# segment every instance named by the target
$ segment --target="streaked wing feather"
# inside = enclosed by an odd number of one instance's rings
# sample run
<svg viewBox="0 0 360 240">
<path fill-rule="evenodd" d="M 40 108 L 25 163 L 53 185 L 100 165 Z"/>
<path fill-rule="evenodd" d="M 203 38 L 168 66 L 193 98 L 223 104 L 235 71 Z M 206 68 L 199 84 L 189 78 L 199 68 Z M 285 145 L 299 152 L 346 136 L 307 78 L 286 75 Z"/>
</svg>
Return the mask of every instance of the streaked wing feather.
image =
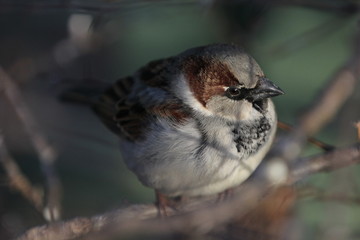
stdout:
<svg viewBox="0 0 360 240">
<path fill-rule="evenodd" d="M 98 101 L 93 107 L 95 111 L 105 125 L 116 134 L 135 142 L 143 137 L 144 131 L 148 125 L 150 120 L 157 117 L 163 118 L 167 118 L 173 122 L 178 123 L 184 121 L 189 115 L 187 110 L 182 103 L 182 102 L 166 92 L 166 88 L 168 83 L 165 74 L 165 67 L 171 59 L 164 59 L 151 62 L 146 66 L 140 69 L 137 75 L 144 84 L 145 88 L 148 85 L 149 89 L 143 89 L 142 93 L 137 95 L 137 98 L 134 99 L 132 91 L 135 81 L 135 77 L 129 77 L 118 80 L 115 84 L 105 91 Z M 159 98 L 159 95 L 153 93 L 152 89 L 162 92 L 162 98 Z M 132 95 L 130 100 L 130 95 Z"/>
</svg>

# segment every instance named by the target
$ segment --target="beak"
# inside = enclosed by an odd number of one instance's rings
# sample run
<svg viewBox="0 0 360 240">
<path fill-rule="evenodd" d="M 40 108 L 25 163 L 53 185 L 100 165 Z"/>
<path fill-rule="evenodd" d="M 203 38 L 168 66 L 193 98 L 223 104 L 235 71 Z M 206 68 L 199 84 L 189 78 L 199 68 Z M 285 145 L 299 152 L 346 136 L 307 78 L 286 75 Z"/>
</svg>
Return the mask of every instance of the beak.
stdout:
<svg viewBox="0 0 360 240">
<path fill-rule="evenodd" d="M 249 90 L 246 99 L 252 102 L 260 100 L 267 98 L 273 97 L 284 94 L 283 90 L 282 90 L 268 79 L 266 78 L 260 78 L 258 83 L 255 87 L 255 88 Z"/>
</svg>

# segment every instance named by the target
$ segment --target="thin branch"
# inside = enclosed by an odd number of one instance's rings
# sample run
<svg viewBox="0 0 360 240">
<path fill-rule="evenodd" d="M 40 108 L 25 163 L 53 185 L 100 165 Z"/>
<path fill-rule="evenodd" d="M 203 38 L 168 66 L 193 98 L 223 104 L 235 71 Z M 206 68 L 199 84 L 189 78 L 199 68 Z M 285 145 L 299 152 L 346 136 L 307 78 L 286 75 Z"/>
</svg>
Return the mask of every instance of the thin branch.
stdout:
<svg viewBox="0 0 360 240">
<path fill-rule="evenodd" d="M 349 196 L 337 194 L 321 194 L 313 196 L 316 200 L 323 201 L 329 201 L 344 204 L 354 204 L 358 206 L 360 205 L 360 199 L 359 197 Z"/>
<path fill-rule="evenodd" d="M 301 197 L 305 198 L 309 198 L 320 201 L 329 201 L 336 202 L 342 204 L 352 204 L 359 205 L 360 203 L 360 197 L 358 197 L 354 195 L 347 195 L 336 193 L 328 193 L 323 190 L 313 186 L 309 186 L 302 189 L 298 192 L 300 196 Z"/>
<path fill-rule="evenodd" d="M 23 125 L 25 130 L 37 152 L 45 179 L 46 179 L 46 204 L 43 210 L 44 217 L 50 221 L 59 219 L 61 208 L 60 204 L 61 194 L 61 185 L 54 168 L 54 164 L 56 159 L 56 151 L 49 143 L 45 136 L 40 129 L 33 116 L 26 105 L 19 90 L 14 82 L 0 66 L 0 88 L 8 99 Z"/>
<path fill-rule="evenodd" d="M 360 140 L 360 122 L 359 120 L 356 124 L 355 122 L 355 126 L 357 129 L 357 135 L 359 142 Z"/>
<path fill-rule="evenodd" d="M 352 59 L 338 71 L 336 75 L 331 79 L 328 85 L 327 85 L 313 102 L 312 106 L 301 116 L 299 125 L 306 135 L 312 135 L 318 131 L 327 123 L 333 118 L 340 108 L 344 103 L 352 94 L 355 88 L 355 85 L 360 76 L 360 60 L 359 51 L 357 51 L 357 55 Z"/>
<path fill-rule="evenodd" d="M 340 16 L 336 15 L 329 19 L 321 23 L 286 40 L 271 48 L 269 52 L 272 56 L 277 57 L 287 57 L 295 53 L 300 51 L 305 47 L 315 43 L 317 43 L 326 38 L 337 31 L 337 29 L 341 28 L 349 22 L 347 18 L 349 15 L 344 14 Z"/>
<path fill-rule="evenodd" d="M 360 78 L 360 32 L 359 29 L 355 38 L 353 54 L 348 60 L 329 80 L 325 87 L 324 87 L 313 101 L 306 111 L 300 116 L 299 127 L 306 135 L 310 136 L 318 131 L 333 118 L 346 101 L 352 94 Z"/>
<path fill-rule="evenodd" d="M 308 136 L 307 141 L 315 146 L 324 150 L 325 151 L 329 151 L 334 149 L 335 147 L 319 140 L 313 137 L 309 137 Z M 278 128 L 282 129 L 286 131 L 294 131 L 294 128 L 288 124 L 280 121 L 278 121 L 278 125 L 277 123 Z"/>
<path fill-rule="evenodd" d="M 331 171 L 336 170 L 343 167 L 360 163 L 360 143 L 356 143 L 355 145 L 348 147 L 339 149 L 322 154 L 308 158 L 304 158 L 297 161 L 291 169 L 291 173 L 289 178 L 289 182 L 292 183 L 312 174 L 325 171 Z"/>
<path fill-rule="evenodd" d="M 5 144 L 3 136 L 0 131 L 0 162 L 4 169 L 9 182 L 10 187 L 15 190 L 22 194 L 24 198 L 28 200 L 40 213 L 42 213 L 43 207 L 43 195 L 41 190 L 32 186 L 31 182 L 27 178 L 22 172 L 18 166 L 16 162 L 11 156 L 8 151 Z"/>
</svg>

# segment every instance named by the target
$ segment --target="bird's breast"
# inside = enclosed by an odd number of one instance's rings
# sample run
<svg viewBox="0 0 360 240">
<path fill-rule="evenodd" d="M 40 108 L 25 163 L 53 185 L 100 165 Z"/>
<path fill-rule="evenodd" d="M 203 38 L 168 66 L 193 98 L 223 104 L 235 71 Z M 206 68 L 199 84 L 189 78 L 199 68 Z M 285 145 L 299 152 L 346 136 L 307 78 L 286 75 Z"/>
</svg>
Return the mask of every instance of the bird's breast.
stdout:
<svg viewBox="0 0 360 240">
<path fill-rule="evenodd" d="M 243 155 L 251 155 L 255 153 L 268 141 L 269 135 L 271 128 L 271 124 L 267 118 L 263 117 L 254 121 L 250 124 L 240 124 L 236 123 L 231 125 L 233 137 L 233 140 L 236 146 L 237 151 Z"/>
</svg>

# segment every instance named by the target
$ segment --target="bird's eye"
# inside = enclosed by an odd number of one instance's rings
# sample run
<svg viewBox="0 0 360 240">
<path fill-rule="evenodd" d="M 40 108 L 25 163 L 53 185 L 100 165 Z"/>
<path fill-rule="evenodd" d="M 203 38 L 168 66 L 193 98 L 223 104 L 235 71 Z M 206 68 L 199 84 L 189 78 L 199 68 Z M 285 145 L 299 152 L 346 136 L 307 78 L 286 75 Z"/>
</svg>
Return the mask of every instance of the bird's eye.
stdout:
<svg viewBox="0 0 360 240">
<path fill-rule="evenodd" d="M 229 87 L 226 91 L 229 96 L 232 97 L 237 97 L 241 95 L 241 90 L 239 88 L 235 87 Z"/>
</svg>

